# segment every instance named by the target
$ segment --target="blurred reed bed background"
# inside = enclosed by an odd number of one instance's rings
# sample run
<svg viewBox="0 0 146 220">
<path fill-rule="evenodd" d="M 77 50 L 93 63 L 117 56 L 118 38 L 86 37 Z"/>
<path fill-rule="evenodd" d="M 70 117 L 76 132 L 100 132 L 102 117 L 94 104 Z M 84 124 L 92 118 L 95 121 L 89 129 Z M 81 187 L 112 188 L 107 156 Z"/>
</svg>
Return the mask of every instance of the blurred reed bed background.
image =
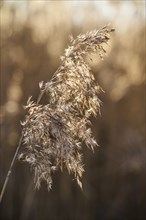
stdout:
<svg viewBox="0 0 146 220">
<path fill-rule="evenodd" d="M 102 147 L 95 149 L 94 155 L 88 148 L 84 148 L 83 164 L 86 172 L 83 176 L 83 190 L 82 192 L 73 179 L 67 172 L 57 172 L 53 178 L 54 184 L 51 190 L 48 194 L 45 182 L 39 190 L 34 190 L 33 176 L 27 165 L 17 161 L 9 181 L 1 207 L 0 218 L 6 220 L 18 219 L 51 220 L 88 220 L 92 219 L 109 220 L 141 220 L 145 218 L 145 162 L 145 39 L 145 22 L 144 1 L 29 1 L 23 1 L 0 1 L 0 7 L 1 19 L 0 23 L 1 35 L 0 47 L 1 51 L 1 112 L 0 116 L 1 120 L 0 177 L 0 187 L 2 188 L 3 183 L 11 161 L 18 143 L 21 131 L 20 120 L 24 120 L 25 111 L 23 107 L 31 94 L 36 101 L 39 91 L 38 85 L 40 81 L 48 81 L 61 63 L 60 57 L 69 43 L 68 37 L 71 33 L 74 37 L 81 33 L 99 28 L 110 22 L 116 30 L 107 47 L 107 55 L 102 62 L 97 55 L 92 56 L 92 69 L 98 82 L 105 92 L 100 95 L 103 105 L 101 109 L 101 115 L 92 120 L 94 134 L 98 143 Z"/>
</svg>

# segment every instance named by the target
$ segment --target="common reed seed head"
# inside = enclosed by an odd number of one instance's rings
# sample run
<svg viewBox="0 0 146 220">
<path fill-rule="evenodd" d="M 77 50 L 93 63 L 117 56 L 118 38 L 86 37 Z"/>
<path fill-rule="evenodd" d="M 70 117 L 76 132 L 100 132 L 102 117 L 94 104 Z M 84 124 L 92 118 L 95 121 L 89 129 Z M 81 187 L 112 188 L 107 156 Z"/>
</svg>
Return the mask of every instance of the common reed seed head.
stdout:
<svg viewBox="0 0 146 220">
<path fill-rule="evenodd" d="M 24 147 L 19 155 L 19 159 L 28 162 L 34 171 L 36 188 L 39 188 L 42 181 L 45 180 L 48 186 L 48 190 L 52 187 L 52 173 L 57 170 L 66 167 L 69 173 L 73 173 L 80 187 L 82 188 L 81 178 L 84 170 L 82 162 L 82 143 L 93 149 L 97 144 L 92 135 L 90 118 L 93 114 L 95 117 L 100 110 L 101 102 L 98 97 L 98 94 L 103 90 L 96 82 L 88 63 L 85 60 L 85 56 L 89 53 L 98 53 L 102 59 L 106 52 L 104 48 L 104 44 L 107 43 L 110 38 L 109 33 L 115 30 L 106 26 L 99 30 L 90 31 L 85 34 L 77 36 L 77 38 L 70 37 L 70 41 L 71 45 L 66 49 L 63 56 L 61 57 L 62 63 L 50 81 L 46 83 L 40 83 L 40 90 L 46 93 L 49 97 L 49 102 L 45 106 L 34 102 L 29 98 L 26 106 L 25 107 L 27 114 L 24 122 L 22 123 L 24 136 L 23 141 Z"/>
</svg>

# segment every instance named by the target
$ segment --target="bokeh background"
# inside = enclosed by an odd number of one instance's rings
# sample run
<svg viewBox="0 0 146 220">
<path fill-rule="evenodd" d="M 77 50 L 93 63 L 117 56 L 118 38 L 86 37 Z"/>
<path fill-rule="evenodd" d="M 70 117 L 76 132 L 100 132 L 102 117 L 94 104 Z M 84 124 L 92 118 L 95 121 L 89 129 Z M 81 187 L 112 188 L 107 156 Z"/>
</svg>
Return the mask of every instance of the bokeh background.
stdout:
<svg viewBox="0 0 146 220">
<path fill-rule="evenodd" d="M 76 182 L 66 171 L 56 173 L 53 178 L 54 182 L 52 190 L 48 193 L 45 182 L 39 190 L 34 190 L 33 175 L 28 165 L 21 162 L 16 162 L 7 187 L 0 209 L 0 220 L 104 220 L 144 220 L 146 216 L 145 157 L 145 68 L 145 33 L 146 29 L 145 18 L 145 1 L 140 0 L 134 1 L 109 1 L 42 1 L 28 0 L 12 1 L 0 0 L 0 27 L 1 33 L 0 46 L 1 52 L 0 63 L 1 114 L 0 112 L 1 126 L 0 169 L 0 191 L 3 184 L 10 164 L 18 143 L 21 132 L 20 120 L 24 119 L 25 112 L 23 107 L 31 94 L 36 101 L 39 92 L 38 85 L 40 81 L 48 81 L 61 63 L 60 57 L 69 43 L 68 36 L 72 33 L 74 37 L 81 33 L 99 28 L 109 23 L 117 30 L 112 36 L 108 48 L 108 54 L 102 62 L 97 55 L 91 65 L 97 81 L 105 92 L 100 95 L 103 105 L 101 109 L 101 115 L 96 119 L 92 119 L 94 134 L 100 147 L 96 149 L 94 154 L 88 149 L 83 146 L 83 161 L 85 165 L 85 173 L 83 177 L 83 191 L 77 186 Z"/>
</svg>

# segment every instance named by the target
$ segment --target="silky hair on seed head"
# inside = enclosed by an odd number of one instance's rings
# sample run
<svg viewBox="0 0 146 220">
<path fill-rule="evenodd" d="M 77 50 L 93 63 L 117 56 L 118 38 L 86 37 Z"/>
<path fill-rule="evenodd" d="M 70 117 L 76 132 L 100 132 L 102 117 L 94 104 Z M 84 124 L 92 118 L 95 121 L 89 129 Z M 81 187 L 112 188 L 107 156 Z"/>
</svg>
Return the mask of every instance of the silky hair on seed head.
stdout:
<svg viewBox="0 0 146 220">
<path fill-rule="evenodd" d="M 32 97 L 28 99 L 27 105 L 24 107 L 27 113 L 24 122 L 22 122 L 23 130 L 23 146 L 18 156 L 19 160 L 27 162 L 30 166 L 34 173 L 35 187 L 39 188 L 42 181 L 46 181 L 49 191 L 52 186 L 52 176 L 57 170 L 67 168 L 68 172 L 73 174 L 79 186 L 82 188 L 82 177 L 84 170 L 82 159 L 82 147 L 85 145 L 93 150 L 98 145 L 92 134 L 90 118 L 92 116 L 96 117 L 100 110 L 101 102 L 98 96 L 102 89 L 95 80 L 94 76 L 88 62 L 86 61 L 85 57 L 91 53 L 98 53 L 102 60 L 106 52 L 104 45 L 110 40 L 110 33 L 115 30 L 106 26 L 100 29 L 88 32 L 85 34 L 81 34 L 74 39 L 71 35 L 70 38 L 70 44 L 61 57 L 62 62 L 50 81 L 45 83 L 43 81 L 39 83 L 40 91 L 40 95 L 37 102 L 32 101 Z M 39 104 L 39 103 L 43 95 L 47 95 L 48 103 L 44 105 Z"/>
</svg>

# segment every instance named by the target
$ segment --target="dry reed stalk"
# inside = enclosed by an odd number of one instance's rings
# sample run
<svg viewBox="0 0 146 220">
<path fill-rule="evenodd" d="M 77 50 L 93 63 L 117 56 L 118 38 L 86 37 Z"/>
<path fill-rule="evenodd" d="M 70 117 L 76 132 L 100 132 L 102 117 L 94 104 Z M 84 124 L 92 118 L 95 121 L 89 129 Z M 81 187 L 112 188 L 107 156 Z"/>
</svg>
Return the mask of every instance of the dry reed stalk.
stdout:
<svg viewBox="0 0 146 220">
<path fill-rule="evenodd" d="M 99 30 L 95 30 L 79 36 L 75 39 L 71 36 L 70 41 L 71 45 L 65 50 L 64 54 L 61 58 L 62 62 L 61 66 L 57 70 L 50 81 L 46 83 L 40 82 L 40 95 L 36 103 L 29 98 L 26 106 L 27 114 L 25 120 L 22 124 L 23 128 L 23 143 L 24 147 L 19 155 L 20 160 L 28 162 L 34 171 L 35 180 L 35 184 L 38 189 L 40 187 L 41 181 L 45 180 L 47 182 L 48 190 L 50 190 L 52 183 L 52 173 L 60 168 L 62 170 L 65 166 L 69 173 L 73 173 L 80 187 L 82 188 L 81 178 L 84 170 L 82 162 L 82 156 L 81 152 L 82 148 L 82 143 L 85 143 L 87 147 L 94 148 L 97 144 L 92 135 L 90 127 L 90 116 L 96 116 L 100 109 L 101 102 L 98 97 L 98 95 L 102 90 L 100 86 L 95 81 L 94 75 L 92 73 L 88 63 L 85 60 L 85 56 L 91 53 L 98 53 L 102 59 L 106 52 L 103 45 L 106 44 L 110 38 L 109 34 L 115 30 L 106 26 Z M 40 105 L 39 102 L 44 94 L 48 95 L 48 104 L 44 105 Z"/>
</svg>

